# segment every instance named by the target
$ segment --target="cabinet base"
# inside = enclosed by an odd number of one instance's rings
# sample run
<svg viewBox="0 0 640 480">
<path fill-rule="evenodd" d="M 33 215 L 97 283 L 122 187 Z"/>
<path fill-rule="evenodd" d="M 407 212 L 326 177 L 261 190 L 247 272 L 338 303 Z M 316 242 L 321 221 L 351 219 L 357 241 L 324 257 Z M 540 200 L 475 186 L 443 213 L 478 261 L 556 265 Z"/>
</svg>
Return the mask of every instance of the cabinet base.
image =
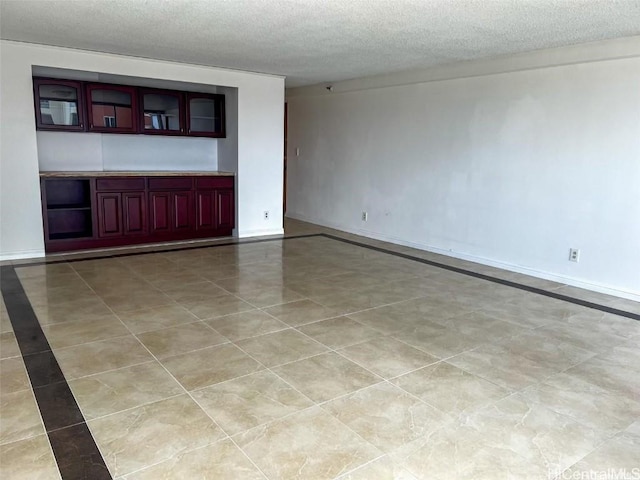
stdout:
<svg viewBox="0 0 640 480">
<path fill-rule="evenodd" d="M 93 238 L 78 238 L 59 240 L 51 240 L 46 242 L 45 249 L 46 253 L 50 253 L 69 252 L 79 250 L 87 250 L 97 248 L 120 247 L 156 243 L 191 240 L 214 239 L 220 237 L 228 237 L 232 235 L 232 228 L 227 229 L 222 229 L 197 232 L 189 232 L 148 236 L 146 235 L 99 239 Z"/>
</svg>

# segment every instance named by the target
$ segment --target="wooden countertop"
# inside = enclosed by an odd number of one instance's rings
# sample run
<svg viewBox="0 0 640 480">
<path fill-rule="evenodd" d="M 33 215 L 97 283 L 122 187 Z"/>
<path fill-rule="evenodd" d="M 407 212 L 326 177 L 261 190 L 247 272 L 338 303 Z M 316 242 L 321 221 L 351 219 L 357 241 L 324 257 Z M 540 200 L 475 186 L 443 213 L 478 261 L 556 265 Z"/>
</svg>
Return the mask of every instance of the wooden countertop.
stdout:
<svg viewBox="0 0 640 480">
<path fill-rule="evenodd" d="M 234 172 L 210 171 L 47 171 L 40 172 L 40 176 L 46 178 L 83 177 L 150 177 L 157 176 L 161 177 L 188 176 L 235 176 Z"/>
</svg>

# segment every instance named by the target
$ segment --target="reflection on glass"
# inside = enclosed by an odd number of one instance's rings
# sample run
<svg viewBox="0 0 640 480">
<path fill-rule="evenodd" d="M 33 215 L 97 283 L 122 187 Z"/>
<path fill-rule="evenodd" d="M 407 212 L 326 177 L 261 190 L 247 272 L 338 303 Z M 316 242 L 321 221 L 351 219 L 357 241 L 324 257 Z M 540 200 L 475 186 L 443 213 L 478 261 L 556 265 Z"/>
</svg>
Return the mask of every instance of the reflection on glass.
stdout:
<svg viewBox="0 0 640 480">
<path fill-rule="evenodd" d="M 133 128 L 132 99 L 130 93 L 115 90 L 105 89 L 93 89 L 91 92 L 91 104 L 92 122 L 94 126 L 110 128 Z"/>
<path fill-rule="evenodd" d="M 178 97 L 174 95 L 158 94 L 144 94 L 143 98 L 144 120 L 144 126 L 145 130 L 169 130 L 176 131 L 180 130 L 180 102 Z"/>
<path fill-rule="evenodd" d="M 221 130 L 221 119 L 217 107 L 217 103 L 214 99 L 204 98 L 195 98 L 190 100 L 189 110 L 190 120 L 190 130 L 193 132 L 216 132 Z"/>
<path fill-rule="evenodd" d="M 78 94 L 75 88 L 63 85 L 40 85 L 39 88 L 41 124 L 46 125 L 79 126 L 78 109 Z"/>
</svg>

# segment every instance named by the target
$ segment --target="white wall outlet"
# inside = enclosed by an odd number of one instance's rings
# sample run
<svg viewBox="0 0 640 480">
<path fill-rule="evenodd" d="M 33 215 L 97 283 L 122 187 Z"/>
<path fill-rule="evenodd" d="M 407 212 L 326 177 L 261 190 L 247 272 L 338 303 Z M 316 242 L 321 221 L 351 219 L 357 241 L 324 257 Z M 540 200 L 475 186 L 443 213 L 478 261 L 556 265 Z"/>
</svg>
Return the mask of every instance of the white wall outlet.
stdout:
<svg viewBox="0 0 640 480">
<path fill-rule="evenodd" d="M 569 261 L 575 262 L 579 262 L 580 254 L 580 249 L 570 248 L 569 255 Z"/>
<path fill-rule="evenodd" d="M 362 214 L 362 221 L 366 222 L 368 219 L 368 213 L 365 211 L 363 211 Z"/>
<path fill-rule="evenodd" d="M 264 211 L 264 220 L 268 220 L 269 218 L 269 211 Z"/>
<path fill-rule="evenodd" d="M 300 150 L 299 148 L 295 148 L 295 154 L 297 158 L 300 154 Z"/>
</svg>

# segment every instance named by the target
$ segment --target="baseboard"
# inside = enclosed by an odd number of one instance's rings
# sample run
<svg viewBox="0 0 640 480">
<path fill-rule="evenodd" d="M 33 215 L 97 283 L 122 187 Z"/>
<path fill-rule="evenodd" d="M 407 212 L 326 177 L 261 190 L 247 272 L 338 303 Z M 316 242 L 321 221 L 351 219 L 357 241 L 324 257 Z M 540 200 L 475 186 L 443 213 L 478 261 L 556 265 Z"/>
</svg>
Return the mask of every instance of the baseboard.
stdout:
<svg viewBox="0 0 640 480">
<path fill-rule="evenodd" d="M 21 260 L 35 258 L 40 258 L 45 256 L 45 251 L 39 249 L 37 250 L 32 250 L 22 251 L 7 253 L 0 253 L 0 261 Z"/>
<path fill-rule="evenodd" d="M 447 250 L 425 244 L 407 241 L 403 239 L 367 230 L 355 228 L 311 218 L 294 212 L 287 212 L 286 217 L 322 226 L 373 239 L 413 248 L 472 262 L 534 277 L 552 281 L 583 289 L 627 299 L 640 302 L 640 292 L 636 292 L 618 289 L 607 285 L 587 282 L 574 278 L 549 272 L 541 271 L 460 252 Z"/>
<path fill-rule="evenodd" d="M 242 231 L 238 233 L 238 238 L 244 238 L 260 236 L 265 236 L 284 235 L 284 231 L 283 227 L 278 229 L 274 229 L 254 230 Z"/>
</svg>

